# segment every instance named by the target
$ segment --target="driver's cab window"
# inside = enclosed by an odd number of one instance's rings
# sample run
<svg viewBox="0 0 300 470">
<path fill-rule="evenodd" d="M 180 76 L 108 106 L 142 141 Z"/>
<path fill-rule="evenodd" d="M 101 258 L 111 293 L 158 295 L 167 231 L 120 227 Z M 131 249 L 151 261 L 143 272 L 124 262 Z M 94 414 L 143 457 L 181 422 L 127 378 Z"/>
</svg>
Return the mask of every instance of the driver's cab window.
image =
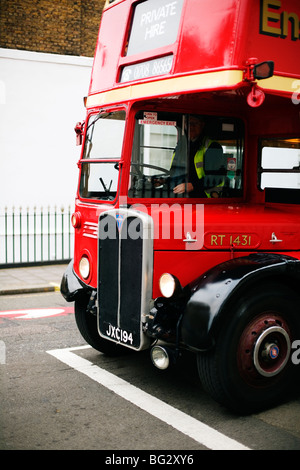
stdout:
<svg viewBox="0 0 300 470">
<path fill-rule="evenodd" d="M 136 114 L 136 120 L 132 156 L 130 177 L 129 196 L 136 198 L 193 198 L 236 197 L 241 196 L 242 192 L 243 134 L 241 122 L 231 118 L 211 117 L 200 115 L 193 115 L 174 113 L 143 111 Z"/>
<path fill-rule="evenodd" d="M 90 115 L 87 125 L 85 140 L 82 157 L 80 164 L 81 167 L 79 193 L 82 198 L 108 201 L 112 201 L 116 198 L 120 176 L 120 162 L 122 154 L 125 126 L 125 110 L 118 111 L 106 112 L 102 110 L 99 113 Z"/>
</svg>

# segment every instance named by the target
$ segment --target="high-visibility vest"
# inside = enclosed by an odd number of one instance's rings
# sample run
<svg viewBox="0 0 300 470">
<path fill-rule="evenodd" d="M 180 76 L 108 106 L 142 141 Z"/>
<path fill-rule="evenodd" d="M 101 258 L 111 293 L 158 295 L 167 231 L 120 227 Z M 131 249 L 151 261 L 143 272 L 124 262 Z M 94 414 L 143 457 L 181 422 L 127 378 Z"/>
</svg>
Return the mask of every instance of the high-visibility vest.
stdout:
<svg viewBox="0 0 300 470">
<path fill-rule="evenodd" d="M 199 179 L 203 178 L 205 176 L 204 165 L 204 157 L 205 153 L 213 141 L 208 138 L 206 138 L 204 143 L 201 147 L 196 153 L 194 157 L 194 162 L 196 173 Z"/>
<path fill-rule="evenodd" d="M 206 137 L 204 145 L 201 146 L 201 147 L 196 153 L 194 157 L 194 162 L 196 173 L 199 179 L 200 179 L 205 176 L 204 167 L 204 156 L 206 151 L 209 147 L 213 141 Z M 176 152 L 174 152 L 172 157 L 171 168 L 172 168 Z"/>
<path fill-rule="evenodd" d="M 204 157 L 205 153 L 213 142 L 215 142 L 215 141 L 208 138 L 206 138 L 203 145 L 202 145 L 196 153 L 194 157 L 194 164 L 196 173 L 198 178 L 201 179 L 205 177 L 204 164 Z M 224 181 L 215 186 L 217 187 L 215 188 L 219 188 L 224 186 Z M 209 191 L 205 191 L 206 195 L 206 196 L 210 198 L 211 196 Z M 175 155 L 175 152 L 174 152 L 171 165 L 172 166 Z"/>
<path fill-rule="evenodd" d="M 206 138 L 204 144 L 196 153 L 194 158 L 194 162 L 196 173 L 199 179 L 201 179 L 205 177 L 204 164 L 204 157 L 205 153 L 210 146 L 214 141 L 209 139 L 210 138 Z M 213 188 L 210 188 L 209 191 L 205 191 L 206 196 L 210 199 L 212 190 L 218 192 L 218 188 L 222 188 L 224 185 L 224 180 L 218 184 Z"/>
</svg>

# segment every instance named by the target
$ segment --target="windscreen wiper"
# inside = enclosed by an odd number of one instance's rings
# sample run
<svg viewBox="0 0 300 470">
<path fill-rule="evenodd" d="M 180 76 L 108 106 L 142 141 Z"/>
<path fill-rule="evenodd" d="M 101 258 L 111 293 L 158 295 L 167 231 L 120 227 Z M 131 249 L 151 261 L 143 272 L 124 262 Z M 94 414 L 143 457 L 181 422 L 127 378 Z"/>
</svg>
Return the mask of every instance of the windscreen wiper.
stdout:
<svg viewBox="0 0 300 470">
<path fill-rule="evenodd" d="M 102 178 L 100 177 L 99 179 L 104 189 L 104 191 L 108 198 L 110 195 L 110 191 L 112 183 L 112 179 L 110 182 L 109 188 L 107 188 Z"/>
<path fill-rule="evenodd" d="M 103 118 L 106 117 L 110 116 L 112 114 L 111 112 L 107 113 L 103 113 L 103 110 L 100 110 L 98 114 L 97 114 L 95 118 L 92 122 L 88 124 L 87 129 L 87 130 L 98 121 L 98 120 Z"/>
</svg>

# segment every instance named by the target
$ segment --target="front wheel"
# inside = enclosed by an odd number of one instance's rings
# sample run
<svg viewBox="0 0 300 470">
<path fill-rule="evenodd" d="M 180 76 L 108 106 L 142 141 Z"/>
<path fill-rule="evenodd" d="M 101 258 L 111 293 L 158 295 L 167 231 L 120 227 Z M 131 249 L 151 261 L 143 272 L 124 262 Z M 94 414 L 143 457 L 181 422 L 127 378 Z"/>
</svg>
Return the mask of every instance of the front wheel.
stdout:
<svg viewBox="0 0 300 470">
<path fill-rule="evenodd" d="M 291 344 L 300 332 L 298 311 L 299 299 L 292 290 L 278 285 L 272 284 L 265 287 L 263 291 L 254 291 L 230 306 L 234 311 L 229 320 L 222 325 L 213 351 L 199 354 L 197 358 L 199 375 L 203 386 L 216 400 L 234 411 L 245 413 L 254 412 L 272 406 L 285 398 L 289 390 L 295 372 L 291 359 Z"/>
<path fill-rule="evenodd" d="M 111 356 L 118 355 L 124 352 L 125 348 L 115 343 L 100 337 L 97 326 L 97 317 L 91 313 L 87 311 L 88 297 L 82 297 L 75 301 L 75 318 L 77 326 L 81 334 L 85 341 L 95 349 L 107 355 Z"/>
</svg>

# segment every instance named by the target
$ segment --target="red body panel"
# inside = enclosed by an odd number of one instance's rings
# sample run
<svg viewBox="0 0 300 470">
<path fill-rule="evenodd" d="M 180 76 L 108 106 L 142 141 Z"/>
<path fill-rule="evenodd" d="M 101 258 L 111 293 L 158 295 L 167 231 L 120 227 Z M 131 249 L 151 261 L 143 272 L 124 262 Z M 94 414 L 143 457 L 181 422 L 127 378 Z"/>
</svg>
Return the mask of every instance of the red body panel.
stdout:
<svg viewBox="0 0 300 470">
<path fill-rule="evenodd" d="M 86 107 L 86 121 L 76 126 L 78 141 L 84 140 L 79 163 L 79 181 L 72 221 L 75 228 L 74 260 L 69 265 L 62 281 L 61 291 L 67 301 L 75 301 L 76 321 L 83 338 L 101 352 L 115 354 L 123 346 L 138 350 L 151 348 L 152 363 L 163 369 L 178 359 L 182 348 L 196 353 L 201 383 L 222 405 L 253 412 L 257 405 L 270 406 L 273 399 L 284 393 L 292 367 L 289 363 L 292 341 L 299 336 L 300 214 L 300 0 L 105 0 Z"/>
<path fill-rule="evenodd" d="M 183 5 L 182 24 L 176 41 L 171 45 L 146 52 L 127 57 L 124 52 L 128 34 L 131 13 L 137 2 L 136 0 L 125 0 L 109 7 L 104 11 L 100 29 L 100 34 L 95 53 L 95 58 L 89 94 L 93 94 L 116 87 L 124 86 L 119 83 L 120 70 L 123 65 L 144 61 L 153 57 L 157 57 L 173 53 L 174 57 L 172 76 L 223 69 L 239 69 L 243 70 L 248 59 L 254 57 L 259 61 L 270 60 L 275 60 L 275 74 L 296 77 L 300 77 L 300 65 L 298 59 L 300 46 L 299 30 L 300 6 L 298 0 L 277 0 L 272 2 L 268 0 L 223 0 L 219 1 L 203 0 L 186 0 Z M 293 21 L 298 21 L 298 26 L 288 19 L 289 15 Z M 295 35 L 298 29 L 298 39 Z"/>
<path fill-rule="evenodd" d="M 299 134 L 299 109 L 291 101 L 292 94 L 299 88 L 300 68 L 299 56 L 300 50 L 300 4 L 298 0 L 184 0 L 177 40 L 170 45 L 126 57 L 125 51 L 130 29 L 131 19 L 137 0 L 119 0 L 104 8 L 91 78 L 88 101 L 88 112 L 120 102 L 131 112 L 134 104 L 153 96 L 180 95 L 195 93 L 204 110 L 208 112 L 225 112 L 235 114 L 244 119 L 246 130 L 245 161 L 245 191 L 243 201 L 205 205 L 205 217 L 203 246 L 197 251 L 187 251 L 182 239 L 164 239 L 157 235 L 161 227 L 155 226 L 154 253 L 153 297 L 159 295 L 158 280 L 161 274 L 166 271 L 172 272 L 184 285 L 209 268 L 225 260 L 255 251 L 273 251 L 289 253 L 300 259 L 300 211 L 298 205 L 277 206 L 264 204 L 264 192 L 257 189 L 257 171 L 258 135 L 276 135 L 280 133 Z M 275 77 L 291 79 L 288 83 L 274 82 L 272 78 L 258 83 L 266 92 L 266 100 L 263 106 L 253 109 L 247 105 L 244 90 L 250 91 L 250 84 L 242 79 L 229 88 L 227 82 L 214 81 L 214 75 L 208 75 L 204 85 L 200 83 L 193 88 L 185 89 L 185 79 L 196 74 L 205 76 L 211 72 L 245 70 L 247 61 L 250 57 L 256 57 L 258 61 L 275 60 Z M 75 210 L 80 212 L 82 217 L 81 227 L 75 230 L 75 245 L 74 268 L 78 275 L 78 261 L 84 253 L 91 258 L 92 273 L 85 282 L 96 289 L 97 283 L 97 235 L 86 232 L 87 222 L 92 222 L 96 228 L 100 212 L 118 206 L 118 200 L 113 203 L 99 203 L 81 200 L 78 196 Z M 154 57 L 160 57 L 173 54 L 173 64 L 170 74 L 123 83 L 119 81 L 122 67 L 147 61 Z M 123 172 L 120 195 L 127 197 L 133 128 L 133 119 L 127 126 L 122 158 Z M 164 84 L 177 77 L 184 78 L 170 91 L 168 84 L 159 95 L 160 88 L 154 89 L 155 83 Z M 283 242 L 279 245 L 270 242 L 273 231 Z M 193 110 L 193 97 L 183 104 Z M 239 236 L 244 245 L 237 244 L 233 249 L 229 242 L 239 241 Z M 142 84 L 150 85 L 143 92 L 139 91 Z M 217 99 L 216 90 L 222 93 L 222 100 Z M 282 105 L 282 115 L 277 110 Z M 148 207 L 147 201 L 143 200 L 143 204 Z"/>
</svg>

